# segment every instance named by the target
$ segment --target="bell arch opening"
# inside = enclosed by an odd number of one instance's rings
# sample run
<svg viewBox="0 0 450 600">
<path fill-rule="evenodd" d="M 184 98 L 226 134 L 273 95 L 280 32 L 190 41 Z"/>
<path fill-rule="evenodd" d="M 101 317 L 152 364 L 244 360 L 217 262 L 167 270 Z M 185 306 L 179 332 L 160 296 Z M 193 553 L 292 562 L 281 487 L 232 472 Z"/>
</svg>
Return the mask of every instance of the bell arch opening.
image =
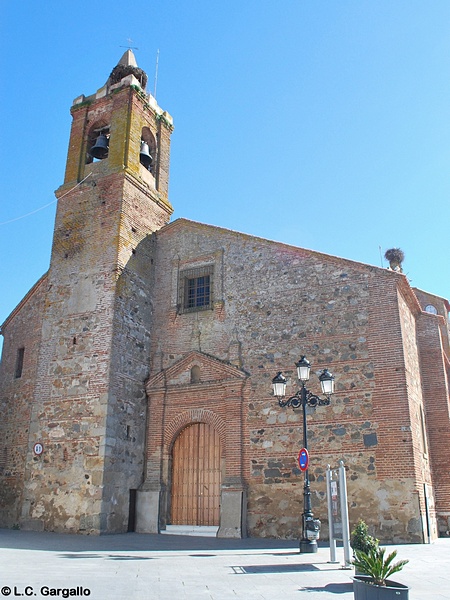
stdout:
<svg viewBox="0 0 450 600">
<path fill-rule="evenodd" d="M 154 136 L 148 127 L 143 127 L 141 133 L 140 159 L 140 163 L 153 175 L 155 174 L 156 157 L 157 147 L 156 141 Z"/>
<path fill-rule="evenodd" d="M 88 133 L 86 144 L 86 164 L 102 160 L 108 157 L 109 151 L 110 125 L 105 122 L 101 121 L 92 125 Z"/>
</svg>

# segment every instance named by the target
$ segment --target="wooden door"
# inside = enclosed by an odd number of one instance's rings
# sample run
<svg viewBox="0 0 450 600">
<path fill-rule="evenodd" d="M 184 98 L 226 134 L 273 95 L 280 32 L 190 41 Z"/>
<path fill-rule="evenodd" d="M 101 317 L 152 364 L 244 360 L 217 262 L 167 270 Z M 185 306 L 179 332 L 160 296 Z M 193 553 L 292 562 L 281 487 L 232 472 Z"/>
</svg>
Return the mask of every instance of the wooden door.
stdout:
<svg viewBox="0 0 450 600">
<path fill-rule="evenodd" d="M 184 429 L 176 439 L 173 447 L 172 462 L 171 519 L 171 524 L 188 525 L 205 525 L 218 526 L 220 513 L 221 460 L 220 451 L 220 441 L 217 432 L 209 425 L 205 423 L 195 423 Z"/>
</svg>

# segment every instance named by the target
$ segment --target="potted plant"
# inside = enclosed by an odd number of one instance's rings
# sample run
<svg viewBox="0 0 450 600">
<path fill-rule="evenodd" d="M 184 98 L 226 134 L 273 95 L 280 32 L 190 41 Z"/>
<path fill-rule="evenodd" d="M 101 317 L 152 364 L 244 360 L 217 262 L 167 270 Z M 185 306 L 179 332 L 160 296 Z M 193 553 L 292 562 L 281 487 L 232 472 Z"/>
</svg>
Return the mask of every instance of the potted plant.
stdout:
<svg viewBox="0 0 450 600">
<path fill-rule="evenodd" d="M 354 527 L 351 533 L 350 538 L 350 544 L 354 552 L 358 550 L 369 554 L 369 551 L 378 547 L 379 541 L 369 534 L 368 527 L 366 523 L 360 518 L 358 522 Z"/>
<path fill-rule="evenodd" d="M 379 548 L 377 544 L 376 548 L 372 548 L 367 552 L 360 550 L 355 550 L 355 557 L 353 563 L 360 573 L 364 573 L 364 575 L 356 575 L 353 579 L 354 600 L 408 600 L 409 588 L 402 584 L 387 579 L 395 573 L 399 572 L 409 561 L 407 560 L 401 560 L 395 563 L 393 562 L 397 554 L 396 550 L 385 556 L 386 552 L 386 548 Z"/>
</svg>

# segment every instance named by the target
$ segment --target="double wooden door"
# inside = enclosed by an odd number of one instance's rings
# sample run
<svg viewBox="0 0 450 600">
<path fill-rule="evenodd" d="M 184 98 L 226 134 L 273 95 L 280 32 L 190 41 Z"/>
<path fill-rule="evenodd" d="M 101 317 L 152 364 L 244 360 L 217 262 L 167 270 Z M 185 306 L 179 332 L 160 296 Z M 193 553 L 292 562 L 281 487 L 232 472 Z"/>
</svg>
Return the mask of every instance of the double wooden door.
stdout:
<svg viewBox="0 0 450 600">
<path fill-rule="evenodd" d="M 175 525 L 205 525 L 218 526 L 220 515 L 221 459 L 219 436 L 213 427 L 205 423 L 195 423 L 185 428 L 179 435 L 175 441 L 172 454 L 171 518 L 171 523 Z"/>
</svg>

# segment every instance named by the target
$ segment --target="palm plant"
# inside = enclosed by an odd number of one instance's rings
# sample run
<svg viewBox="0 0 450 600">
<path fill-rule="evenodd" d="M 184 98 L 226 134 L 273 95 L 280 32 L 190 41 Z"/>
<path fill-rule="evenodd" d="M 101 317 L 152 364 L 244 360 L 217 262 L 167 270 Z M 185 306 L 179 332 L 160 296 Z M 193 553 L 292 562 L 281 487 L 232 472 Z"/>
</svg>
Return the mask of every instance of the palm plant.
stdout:
<svg viewBox="0 0 450 600">
<path fill-rule="evenodd" d="M 407 560 L 401 560 L 395 563 L 393 561 L 397 554 L 396 550 L 392 552 L 385 557 L 386 549 L 377 547 L 372 548 L 367 552 L 360 550 L 355 550 L 355 556 L 353 563 L 358 570 L 370 577 L 372 584 L 380 586 L 386 586 L 386 580 L 392 575 L 400 571 L 409 561 Z"/>
</svg>

